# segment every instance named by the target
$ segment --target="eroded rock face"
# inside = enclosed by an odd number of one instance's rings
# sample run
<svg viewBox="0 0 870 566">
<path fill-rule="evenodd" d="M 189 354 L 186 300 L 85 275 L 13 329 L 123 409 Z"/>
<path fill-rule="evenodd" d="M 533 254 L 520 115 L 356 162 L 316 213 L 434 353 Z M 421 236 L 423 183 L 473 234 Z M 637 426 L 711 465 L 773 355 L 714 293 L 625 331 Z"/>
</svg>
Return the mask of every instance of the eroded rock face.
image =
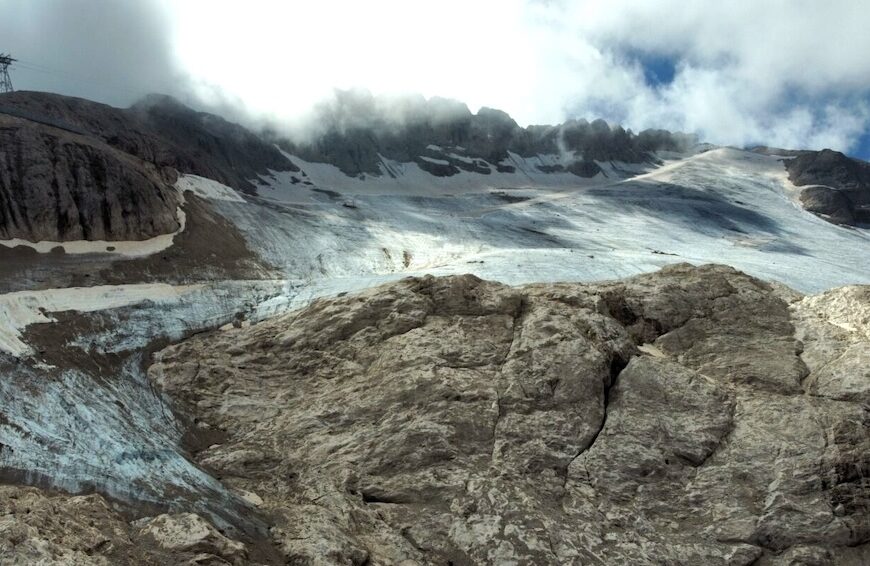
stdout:
<svg viewBox="0 0 870 566">
<path fill-rule="evenodd" d="M 245 545 L 240 542 L 232 540 L 223 535 L 201 516 L 193 513 L 182 513 L 174 515 L 163 514 L 153 518 L 137 521 L 141 526 L 138 535 L 143 538 L 152 540 L 161 549 L 170 553 L 190 553 L 202 560 L 202 557 L 210 557 L 221 558 L 235 564 L 242 564 L 246 557 Z"/>
<path fill-rule="evenodd" d="M 31 241 L 108 240 L 141 240 L 178 230 L 180 226 L 177 214 L 179 195 L 155 169 L 146 167 L 143 162 L 99 143 L 92 143 L 80 136 L 71 136 L 50 128 L 19 125 L 0 129 L 0 217 L 0 239 L 20 238 Z"/>
<path fill-rule="evenodd" d="M 373 97 L 353 92 L 337 92 L 334 101 L 319 108 L 313 135 L 303 141 L 275 140 L 286 150 L 306 160 L 333 164 L 347 175 L 385 175 L 384 158 L 404 163 L 413 162 L 434 176 L 449 177 L 465 171 L 487 175 L 493 172 L 512 172 L 516 169 L 510 162 L 509 153 L 530 157 L 541 154 L 562 155 L 567 160 L 561 165 L 541 165 L 537 168 L 544 173 L 567 171 L 581 177 L 592 177 L 602 171 L 595 161 L 620 161 L 638 163 L 655 161 L 654 151 L 681 151 L 697 142 L 692 136 L 660 130 L 647 130 L 635 135 L 619 126 L 612 127 L 602 120 L 573 120 L 554 126 L 539 125 L 522 128 L 504 111 L 483 107 L 474 115 L 463 103 L 439 98 L 425 99 L 412 97 L 386 111 Z"/>
<path fill-rule="evenodd" d="M 818 396 L 839 400 L 859 402 L 870 405 L 870 286 L 850 286 L 832 290 L 794 302 L 791 308 L 796 322 L 798 338 L 802 341 L 804 359 L 811 373 L 805 382 L 806 390 Z"/>
<path fill-rule="evenodd" d="M 254 185 L 250 182 L 260 174 L 269 174 L 270 170 L 279 171 L 298 169 L 274 147 L 240 125 L 229 122 L 213 114 L 195 111 L 169 96 L 149 95 L 130 108 L 122 109 L 83 99 L 50 93 L 18 91 L 0 95 L 0 110 L 8 109 L 38 118 L 46 118 L 72 127 L 119 150 L 158 167 L 170 167 L 182 173 L 190 173 L 216 180 L 241 191 L 253 191 Z"/>
<path fill-rule="evenodd" d="M 408 279 L 357 295 L 315 302 L 308 308 L 252 327 L 199 335 L 160 352 L 148 374 L 177 404 L 178 412 L 220 442 L 194 454 L 195 460 L 270 517 L 272 542 L 287 562 L 314 564 L 798 564 L 862 564 L 870 560 L 870 421 L 860 368 L 827 362 L 850 359 L 848 352 L 867 348 L 869 302 L 865 287 L 804 299 L 725 267 L 680 265 L 625 281 L 595 285 L 563 284 L 511 288 L 469 276 Z"/>
<path fill-rule="evenodd" d="M 197 112 L 168 97 L 150 96 L 130 109 L 119 109 L 86 100 L 47 93 L 17 92 L 0 95 L 0 239 L 18 238 L 31 241 L 105 240 L 109 241 L 142 240 L 179 230 L 177 211 L 180 199 L 172 186 L 179 172 L 198 174 L 244 191 L 254 192 L 253 179 L 273 171 L 298 170 L 278 149 L 243 127 L 207 113 Z"/>
</svg>

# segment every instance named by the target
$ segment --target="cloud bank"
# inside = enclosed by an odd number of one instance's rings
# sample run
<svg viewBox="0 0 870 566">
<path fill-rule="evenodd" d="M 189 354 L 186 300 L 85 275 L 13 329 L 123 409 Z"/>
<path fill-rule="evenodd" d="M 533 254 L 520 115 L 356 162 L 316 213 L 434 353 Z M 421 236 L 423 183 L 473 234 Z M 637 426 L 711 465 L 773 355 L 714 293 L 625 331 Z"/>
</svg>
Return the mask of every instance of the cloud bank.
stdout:
<svg viewBox="0 0 870 566">
<path fill-rule="evenodd" d="M 21 61 L 12 68 L 13 85 L 20 90 L 46 90 L 92 99 L 116 105 L 127 105 L 150 92 L 183 93 L 178 77 L 168 19 L 171 15 L 162 4 L 151 1 L 81 0 L 0 0 L 0 52 L 8 52 Z"/>
<path fill-rule="evenodd" d="M 251 116 L 298 128 L 336 101 L 335 89 L 367 89 L 379 100 L 396 100 L 411 94 L 459 99 L 475 110 L 483 105 L 506 110 L 521 124 L 552 123 L 571 118 L 603 118 L 633 129 L 660 128 L 698 133 L 702 139 L 720 144 L 841 149 L 870 157 L 860 140 L 870 140 L 870 39 L 864 28 L 870 19 L 870 5 L 862 0 L 679 1 L 675 0 L 444 0 L 436 2 L 407 0 L 317 1 L 154 0 L 131 2 L 104 0 L 0 0 L 6 19 L 1 24 L 2 49 L 49 67 L 70 69 L 68 84 L 57 76 L 32 84 L 116 103 L 129 102 L 132 94 L 159 91 L 192 96 L 208 104 L 230 108 L 240 103 Z M 78 77 L 95 74 L 118 88 L 83 87 Z"/>
</svg>

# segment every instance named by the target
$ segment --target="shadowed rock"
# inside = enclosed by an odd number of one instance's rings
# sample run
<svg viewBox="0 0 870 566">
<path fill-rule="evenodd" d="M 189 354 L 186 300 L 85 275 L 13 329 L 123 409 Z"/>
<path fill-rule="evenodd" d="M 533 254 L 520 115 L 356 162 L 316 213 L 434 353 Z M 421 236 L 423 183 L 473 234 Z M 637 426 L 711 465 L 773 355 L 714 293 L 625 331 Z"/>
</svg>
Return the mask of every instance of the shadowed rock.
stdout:
<svg viewBox="0 0 870 566">
<path fill-rule="evenodd" d="M 809 211 L 820 215 L 833 223 L 851 225 L 870 223 L 870 164 L 862 161 L 850 158 L 839 152 L 827 149 L 817 152 L 805 152 L 785 163 L 791 180 L 796 186 L 816 185 L 803 190 L 800 195 L 801 204 Z"/>
<path fill-rule="evenodd" d="M 655 162 L 655 151 L 684 149 L 697 141 L 693 137 L 660 130 L 650 130 L 634 134 L 618 126 L 612 127 L 603 121 L 572 120 L 556 126 L 530 126 L 522 129 L 506 112 L 484 107 L 473 115 L 464 104 L 440 98 L 407 100 L 397 116 L 378 107 L 375 99 L 352 92 L 338 92 L 335 107 L 322 109 L 318 117 L 319 129 L 304 140 L 275 139 L 283 148 L 307 161 L 330 163 L 351 177 L 362 174 L 381 175 L 384 159 L 405 163 L 415 162 L 425 171 L 437 176 L 452 176 L 464 171 L 488 174 L 494 171 L 510 172 L 515 168 L 509 162 L 510 152 L 527 158 L 543 154 L 560 156 L 565 162 L 560 166 L 542 165 L 539 169 L 543 172 L 566 171 L 582 177 L 592 177 L 601 171 L 594 161 Z"/>
<path fill-rule="evenodd" d="M 180 227 L 176 212 L 180 200 L 177 193 L 154 169 L 135 159 L 102 144 L 47 128 L 26 126 L 0 129 L 0 206 L 0 239 L 22 238 L 30 241 L 105 240 L 140 240 L 175 231 Z"/>
</svg>

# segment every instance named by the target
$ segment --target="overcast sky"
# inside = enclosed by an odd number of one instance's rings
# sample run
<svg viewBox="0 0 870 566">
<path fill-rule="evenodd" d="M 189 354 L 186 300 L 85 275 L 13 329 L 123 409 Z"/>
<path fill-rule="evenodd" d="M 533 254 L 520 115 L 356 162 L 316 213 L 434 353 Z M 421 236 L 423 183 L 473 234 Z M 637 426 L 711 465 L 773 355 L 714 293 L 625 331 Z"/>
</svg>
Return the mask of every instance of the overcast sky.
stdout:
<svg viewBox="0 0 870 566">
<path fill-rule="evenodd" d="M 336 88 L 362 88 L 384 97 L 415 93 L 461 99 L 474 111 L 482 105 L 503 109 L 522 124 L 558 122 L 570 117 L 603 118 L 637 130 L 654 127 L 698 133 L 705 140 L 720 144 L 818 148 L 831 147 L 870 158 L 870 3 L 865 0 L 562 0 L 446 0 L 288 1 L 244 0 L 0 0 L 0 50 L 22 59 L 12 74 L 17 89 L 53 90 L 125 106 L 147 92 L 168 92 L 189 101 L 241 104 L 254 116 L 273 118 L 287 125 L 299 122 L 320 101 L 329 100 Z"/>
</svg>

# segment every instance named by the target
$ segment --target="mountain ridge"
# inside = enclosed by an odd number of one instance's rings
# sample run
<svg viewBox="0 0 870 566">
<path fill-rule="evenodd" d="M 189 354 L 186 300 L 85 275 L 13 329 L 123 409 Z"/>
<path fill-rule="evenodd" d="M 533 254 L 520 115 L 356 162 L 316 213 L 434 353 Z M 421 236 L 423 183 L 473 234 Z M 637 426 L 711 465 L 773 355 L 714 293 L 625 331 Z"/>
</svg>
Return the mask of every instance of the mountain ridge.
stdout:
<svg viewBox="0 0 870 566">
<path fill-rule="evenodd" d="M 0 145 L 0 202 L 28 212 L 31 221 L 3 225 L 28 232 L 0 242 L 0 484 L 0 562 L 185 564 L 593 563 L 758 564 L 864 564 L 870 555 L 870 492 L 867 487 L 870 231 L 801 208 L 801 196 L 820 182 L 833 191 L 854 189 L 840 156 L 695 145 L 686 151 L 644 151 L 638 137 L 599 123 L 527 130 L 496 111 L 422 123 L 408 132 L 362 128 L 368 121 L 326 123 L 339 153 L 323 156 L 273 144 L 277 140 L 159 97 L 126 111 L 42 94 L 21 103 L 17 116 L 0 114 L 0 135 L 23 138 Z M 127 205 L 146 196 L 165 195 L 164 205 Z M 534 154 L 521 155 L 524 136 L 534 137 Z M 370 172 L 347 175 L 342 160 L 351 168 L 372 165 Z M 21 154 L 33 157 L 28 167 L 13 165 Z M 122 181 L 140 173 L 148 183 Z M 36 100 L 49 104 L 40 119 Z"/>
</svg>

